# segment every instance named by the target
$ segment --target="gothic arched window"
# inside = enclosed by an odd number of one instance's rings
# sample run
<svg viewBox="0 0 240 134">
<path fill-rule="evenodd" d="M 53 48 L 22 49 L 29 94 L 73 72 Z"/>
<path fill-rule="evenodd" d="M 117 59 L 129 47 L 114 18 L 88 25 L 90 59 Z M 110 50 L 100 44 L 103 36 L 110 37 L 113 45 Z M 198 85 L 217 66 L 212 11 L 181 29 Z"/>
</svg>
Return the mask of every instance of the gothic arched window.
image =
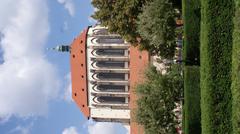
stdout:
<svg viewBox="0 0 240 134">
<path fill-rule="evenodd" d="M 122 61 L 97 61 L 96 66 L 98 67 L 102 67 L 105 68 L 103 67 L 110 68 L 124 68 L 125 67 L 125 63 Z"/>
<path fill-rule="evenodd" d="M 94 29 L 93 32 L 94 35 L 108 35 L 108 33 L 107 29 L 103 28 L 99 29 Z"/>
<path fill-rule="evenodd" d="M 97 89 L 104 92 L 125 92 L 125 85 L 98 85 Z"/>
<path fill-rule="evenodd" d="M 102 96 L 97 98 L 98 102 L 102 103 L 115 104 L 124 104 L 125 102 L 125 97 L 114 97 L 106 96 Z"/>
<path fill-rule="evenodd" d="M 98 79 L 105 80 L 125 80 L 125 73 L 98 73 L 97 76 Z"/>
<path fill-rule="evenodd" d="M 117 56 L 124 56 L 124 49 L 97 49 L 96 52 L 97 55 L 102 55 Z"/>
<path fill-rule="evenodd" d="M 124 40 L 123 39 L 114 37 L 114 38 L 109 37 L 107 38 L 98 38 L 96 41 L 97 43 L 102 44 L 123 44 L 124 42 Z"/>
</svg>

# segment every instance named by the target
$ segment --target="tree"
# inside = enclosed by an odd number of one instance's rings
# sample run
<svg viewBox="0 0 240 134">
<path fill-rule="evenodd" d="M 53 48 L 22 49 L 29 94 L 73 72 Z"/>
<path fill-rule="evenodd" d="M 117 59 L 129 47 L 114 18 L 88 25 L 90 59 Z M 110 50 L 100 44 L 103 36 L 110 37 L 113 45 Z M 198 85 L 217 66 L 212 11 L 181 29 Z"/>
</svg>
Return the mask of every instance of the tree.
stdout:
<svg viewBox="0 0 240 134">
<path fill-rule="evenodd" d="M 140 36 L 137 31 L 137 22 L 136 24 L 138 14 L 142 12 L 142 8 L 144 4 L 148 1 L 152 1 L 150 0 L 92 0 L 92 4 L 97 10 L 92 16 L 92 17 L 100 22 L 103 26 L 107 26 L 109 31 L 113 33 L 117 33 L 119 34 L 125 39 L 131 43 L 135 44 Z"/>
<path fill-rule="evenodd" d="M 143 11 L 138 17 L 139 20 L 137 24 L 137 28 L 138 32 L 144 41 L 144 42 L 140 43 L 142 44 L 142 48 L 147 49 L 153 53 L 155 53 L 164 58 L 171 59 L 174 55 L 176 45 L 175 40 L 175 36 L 176 36 L 175 32 L 176 28 L 175 16 L 176 16 L 173 6 L 172 2 L 169 0 L 154 0 L 154 1 L 148 4 L 144 7 Z"/>
<path fill-rule="evenodd" d="M 175 126 L 178 123 L 174 120 L 175 116 L 175 115 L 173 111 L 176 107 L 174 103 L 179 101 L 181 97 L 181 95 L 183 88 L 183 81 L 181 73 L 178 69 L 179 69 L 179 66 L 173 66 L 169 72 L 167 74 L 163 75 L 155 70 L 157 69 L 153 67 L 152 67 L 147 71 L 146 76 L 146 82 L 140 85 L 138 85 L 136 90 L 139 97 L 138 102 L 137 100 L 138 108 L 136 112 L 136 118 L 138 123 L 143 125 L 145 129 L 145 133 L 148 134 L 176 134 L 177 132 Z"/>
</svg>

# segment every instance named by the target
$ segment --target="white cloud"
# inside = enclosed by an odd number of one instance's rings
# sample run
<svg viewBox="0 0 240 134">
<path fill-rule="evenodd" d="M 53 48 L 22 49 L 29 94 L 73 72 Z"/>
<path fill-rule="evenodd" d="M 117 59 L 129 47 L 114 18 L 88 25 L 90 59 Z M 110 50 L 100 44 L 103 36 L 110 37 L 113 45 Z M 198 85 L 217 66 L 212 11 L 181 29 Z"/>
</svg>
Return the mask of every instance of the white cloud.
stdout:
<svg viewBox="0 0 240 134">
<path fill-rule="evenodd" d="M 124 128 L 121 124 L 115 123 L 99 122 L 95 123 L 90 123 L 88 126 L 88 130 L 89 134 L 126 134 L 128 133 L 126 129 L 127 128 Z"/>
<path fill-rule="evenodd" d="M 67 31 L 69 29 L 69 25 L 67 21 L 64 21 L 63 27 L 63 31 Z"/>
<path fill-rule="evenodd" d="M 1 41 L 0 45 L 3 51 L 4 64 L 0 64 L 0 118 L 15 115 L 19 117 L 24 117 L 34 115 L 43 115 L 47 113 L 48 102 L 56 96 L 58 92 L 58 87 L 59 85 L 55 67 L 47 61 L 44 55 L 44 45 L 47 39 L 49 32 L 48 13 L 47 0 L 9 0 L 0 2 L 0 29 L 4 36 Z"/>
<path fill-rule="evenodd" d="M 9 114 L 8 116 L 0 117 L 0 125 L 4 124 L 4 123 L 8 122 L 8 121 L 10 117 Z"/>
<path fill-rule="evenodd" d="M 68 128 L 66 128 L 64 129 L 62 133 L 63 134 L 79 134 L 77 131 L 76 127 L 72 126 Z"/>
<path fill-rule="evenodd" d="M 65 32 L 69 31 L 69 25 L 68 21 L 64 21 L 62 26 L 60 30 L 61 32 Z"/>
<path fill-rule="evenodd" d="M 89 17 L 88 18 L 89 23 L 94 24 L 98 23 L 97 22 L 97 20 L 93 19 L 91 16 Z"/>
<path fill-rule="evenodd" d="M 87 121 L 86 121 L 84 125 L 83 124 L 83 128 L 88 130 L 88 134 L 130 134 L 129 132 L 129 128 L 122 125 L 123 124 L 117 123 L 101 122 L 96 122 L 91 119 Z M 63 134 L 79 134 L 79 132 L 77 132 L 77 128 L 74 126 L 70 126 L 72 127 L 66 128 L 64 129 L 62 133 Z"/>
<path fill-rule="evenodd" d="M 8 132 L 11 134 L 12 133 L 25 134 L 30 134 L 30 132 L 33 126 L 33 121 L 32 123 L 28 124 L 30 125 L 24 126 L 19 125 L 17 126 L 13 129 Z"/>
<path fill-rule="evenodd" d="M 64 5 L 64 7 L 72 17 L 73 16 L 75 15 L 75 7 L 73 1 L 74 0 L 58 0 L 59 3 Z"/>
<path fill-rule="evenodd" d="M 4 26 L 8 24 L 9 22 L 10 21 L 4 18 L 12 18 L 15 14 L 17 10 L 17 6 L 19 5 L 20 1 L 21 0 L 15 1 L 17 0 L 13 1 L 15 0 L 1 0 L 0 5 L 0 32 L 4 27 Z"/>
<path fill-rule="evenodd" d="M 64 100 L 66 100 L 68 102 L 72 102 L 73 101 L 72 96 L 72 92 L 71 77 L 71 73 L 68 73 L 65 77 L 66 82 L 67 80 L 67 85 L 64 90 L 65 91 L 64 96 Z"/>
</svg>

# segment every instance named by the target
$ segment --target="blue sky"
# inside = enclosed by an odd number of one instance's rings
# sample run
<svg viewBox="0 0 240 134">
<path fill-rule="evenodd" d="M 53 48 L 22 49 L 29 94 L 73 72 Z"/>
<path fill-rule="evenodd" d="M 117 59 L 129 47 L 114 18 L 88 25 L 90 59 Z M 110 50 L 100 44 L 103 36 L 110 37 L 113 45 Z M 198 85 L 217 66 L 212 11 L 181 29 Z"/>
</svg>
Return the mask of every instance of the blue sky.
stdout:
<svg viewBox="0 0 240 134">
<path fill-rule="evenodd" d="M 119 124 L 95 123 L 91 121 L 87 121 L 76 105 L 71 99 L 71 90 L 69 55 L 66 53 L 59 53 L 52 51 L 47 51 L 46 48 L 50 48 L 60 44 L 71 44 L 72 40 L 87 26 L 94 24 L 94 22 L 90 17 L 94 10 L 90 0 L 9 0 L 0 2 L 0 30 L 1 36 L 0 41 L 0 133 L 3 134 L 88 134 L 127 134 L 126 130 Z"/>
</svg>

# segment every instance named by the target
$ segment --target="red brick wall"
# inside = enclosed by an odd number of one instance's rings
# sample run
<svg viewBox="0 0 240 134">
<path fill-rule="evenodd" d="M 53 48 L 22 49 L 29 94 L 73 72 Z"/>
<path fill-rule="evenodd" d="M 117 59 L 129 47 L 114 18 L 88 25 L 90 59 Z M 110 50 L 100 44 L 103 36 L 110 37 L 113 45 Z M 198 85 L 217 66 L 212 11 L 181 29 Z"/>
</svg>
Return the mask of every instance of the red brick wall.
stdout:
<svg viewBox="0 0 240 134">
<path fill-rule="evenodd" d="M 130 133 L 133 134 L 144 134 L 143 127 L 139 125 L 135 122 L 134 115 L 135 117 L 134 110 L 136 109 L 137 105 L 136 103 L 137 97 L 135 90 L 136 85 L 142 83 L 144 80 L 144 72 L 147 67 L 148 67 L 150 59 L 149 54 L 147 51 L 139 51 L 137 47 L 135 47 L 131 46 L 130 49 L 130 104 L 131 114 L 130 129 Z"/>
</svg>

